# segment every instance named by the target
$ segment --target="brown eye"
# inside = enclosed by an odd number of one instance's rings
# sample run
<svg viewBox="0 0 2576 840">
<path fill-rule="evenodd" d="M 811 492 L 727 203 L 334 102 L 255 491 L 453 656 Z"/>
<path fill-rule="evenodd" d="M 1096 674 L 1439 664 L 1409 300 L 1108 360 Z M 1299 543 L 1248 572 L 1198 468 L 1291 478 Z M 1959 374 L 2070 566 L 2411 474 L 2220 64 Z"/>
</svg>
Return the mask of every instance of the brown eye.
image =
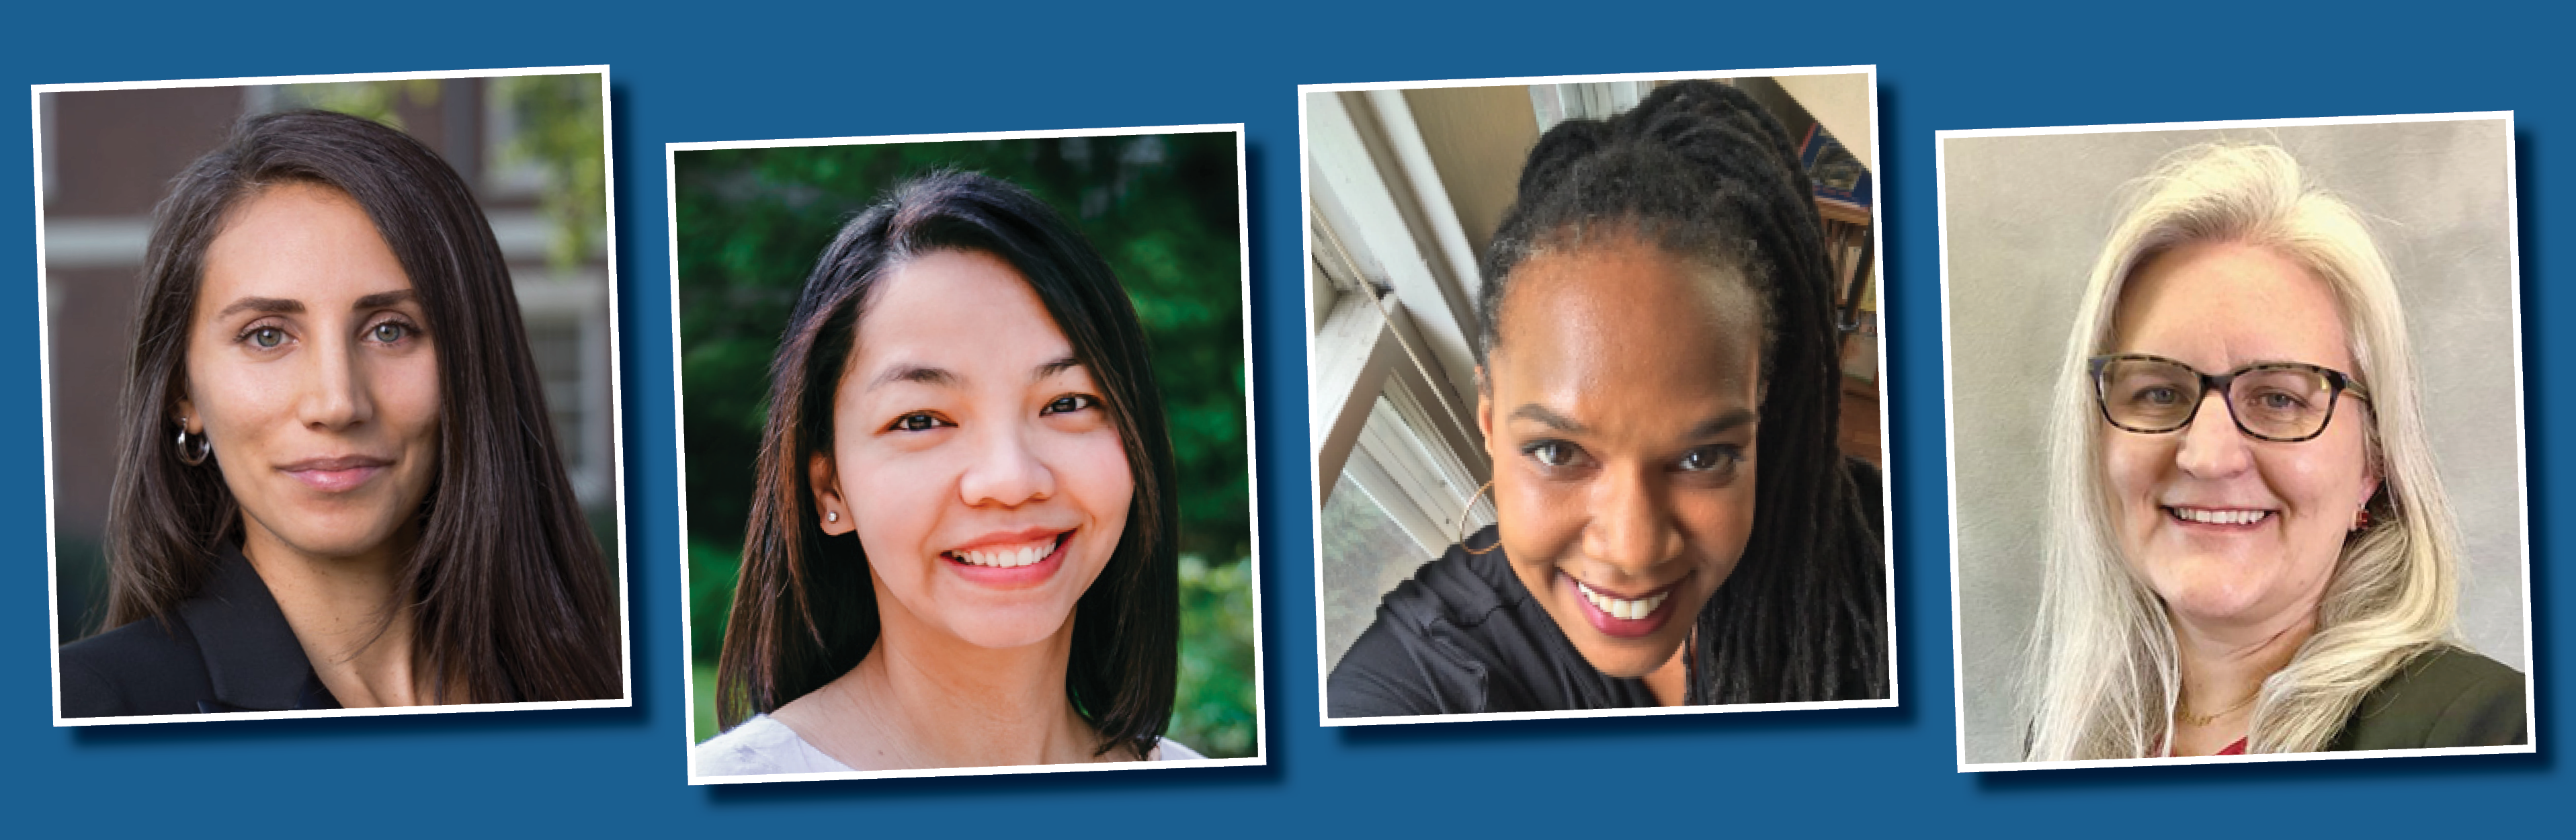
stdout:
<svg viewBox="0 0 2576 840">
<path fill-rule="evenodd" d="M 1524 448 L 1525 455 L 1545 467 L 1556 468 L 1568 466 L 1576 462 L 1582 454 L 1580 448 L 1569 442 L 1553 440 L 1535 442 Z"/>
<path fill-rule="evenodd" d="M 936 416 L 926 412 L 915 412 L 899 417 L 886 428 L 890 431 L 903 431 L 912 432 L 925 431 L 949 425 Z"/>
<path fill-rule="evenodd" d="M 1733 447 L 1723 446 L 1704 446 L 1688 450 L 1675 464 L 1675 470 L 1692 473 L 1724 470 L 1734 466 L 1742 461 L 1742 453 Z"/>
<path fill-rule="evenodd" d="M 1085 410 L 1099 407 L 1100 401 L 1094 396 L 1077 394 L 1062 396 L 1052 401 L 1041 411 L 1042 415 L 1053 415 Z"/>
</svg>

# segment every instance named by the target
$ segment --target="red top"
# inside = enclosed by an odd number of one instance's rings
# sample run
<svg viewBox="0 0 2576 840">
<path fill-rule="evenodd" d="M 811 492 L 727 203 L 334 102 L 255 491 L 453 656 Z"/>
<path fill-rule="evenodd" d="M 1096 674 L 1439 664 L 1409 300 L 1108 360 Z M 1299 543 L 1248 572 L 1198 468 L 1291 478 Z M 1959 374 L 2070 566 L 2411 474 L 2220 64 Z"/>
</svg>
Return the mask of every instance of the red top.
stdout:
<svg viewBox="0 0 2576 840">
<path fill-rule="evenodd" d="M 2245 755 L 2247 749 L 2250 736 L 2237 740 L 2213 755 L 2218 756 Z M 2171 757 L 2185 757 L 2183 756 L 2167 756 Z"/>
</svg>

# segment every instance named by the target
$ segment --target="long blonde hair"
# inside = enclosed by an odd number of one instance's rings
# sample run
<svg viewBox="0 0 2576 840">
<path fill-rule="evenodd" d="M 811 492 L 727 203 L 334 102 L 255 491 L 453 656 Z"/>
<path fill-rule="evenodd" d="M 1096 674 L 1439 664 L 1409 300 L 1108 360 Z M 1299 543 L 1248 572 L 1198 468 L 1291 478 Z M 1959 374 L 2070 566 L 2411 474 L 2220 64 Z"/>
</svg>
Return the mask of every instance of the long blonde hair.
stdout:
<svg viewBox="0 0 2576 840">
<path fill-rule="evenodd" d="M 2050 420 L 2050 505 L 2044 581 L 2024 700 L 2030 724 L 2027 760 L 2044 761 L 2151 757 L 2168 744 L 2180 683 L 2174 632 L 2162 600 L 2125 564 L 2109 526 L 2114 510 L 2099 458 L 2104 425 L 2095 409 L 2086 358 L 2110 350 L 2116 306 L 2128 276 L 2152 257 L 2189 243 L 2219 241 L 2263 246 L 2297 262 L 2331 289 L 2344 317 L 2358 378 L 2371 390 L 2370 410 L 2346 412 L 2336 420 L 2368 422 L 2365 453 L 2383 480 L 2369 507 L 2371 526 L 2348 537 L 2320 605 L 2315 631 L 2283 669 L 2264 680 L 2254 707 L 2248 753 L 2312 752 L 2326 748 L 2362 697 L 2418 653 L 2451 637 L 2455 612 L 2457 539 L 2419 413 L 2413 357 L 2394 280 L 2358 213 L 2305 181 L 2296 160 L 2268 144 L 2212 143 L 2177 151 L 2135 186 L 2137 194 L 2097 258 L 2063 357 Z"/>
</svg>

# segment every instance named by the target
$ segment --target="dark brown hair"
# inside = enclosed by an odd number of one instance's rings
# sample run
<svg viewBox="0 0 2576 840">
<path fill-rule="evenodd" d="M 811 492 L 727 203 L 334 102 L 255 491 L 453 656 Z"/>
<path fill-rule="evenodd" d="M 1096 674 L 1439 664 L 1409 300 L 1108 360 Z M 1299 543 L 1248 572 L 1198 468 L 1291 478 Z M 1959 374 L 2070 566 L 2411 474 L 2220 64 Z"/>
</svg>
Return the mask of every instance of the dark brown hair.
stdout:
<svg viewBox="0 0 2576 840">
<path fill-rule="evenodd" d="M 832 402 L 852 353 L 873 289 L 896 268 L 921 255 L 954 249 L 989 254 L 1009 263 L 1028 283 L 1097 385 L 1122 440 L 1136 489 L 1119 542 L 1106 568 L 1077 602 L 1066 690 L 1072 706 L 1102 737 L 1098 755 L 1124 745 L 1140 757 L 1150 753 L 1168 723 L 1176 689 L 1179 624 L 1176 469 L 1142 326 L 1112 270 L 1076 229 L 1045 203 L 1009 182 L 973 173 L 939 172 L 901 183 L 845 225 L 819 258 L 795 306 L 772 365 L 770 394 L 740 575 L 719 661 L 718 716 L 725 729 L 812 692 L 854 668 L 875 645 L 881 626 L 866 557 L 856 534 L 829 536 L 820 531 L 807 465 L 833 448 Z"/>
<path fill-rule="evenodd" d="M 414 288 L 436 348 L 441 400 L 437 473 L 420 515 L 420 541 L 400 572 L 398 593 L 415 609 L 414 667 L 432 677 L 433 696 L 475 703 L 615 698 L 623 693 L 613 572 L 587 527 L 562 465 L 504 255 L 467 185 L 436 153 L 400 131 L 342 113 L 293 111 L 246 118 L 222 145 L 185 169 L 157 208 L 135 315 L 136 337 L 120 406 L 120 448 L 107 529 L 110 603 L 103 629 L 169 613 L 202 586 L 221 544 L 241 540 L 240 509 L 221 478 L 220 440 L 212 465 L 188 466 L 174 444 L 176 405 L 186 395 L 186 353 L 208 250 L 239 206 L 272 186 L 301 183 L 334 187 L 365 209 Z"/>
<path fill-rule="evenodd" d="M 1516 202 L 1507 212 L 1484 264 L 1477 354 L 1481 364 L 1501 340 L 1499 317 L 1513 269 L 1540 248 L 1580 246 L 1587 236 L 1637 235 L 1672 255 L 1739 270 L 1761 303 L 1763 400 L 1760 410 L 1755 518 L 1750 539 L 1736 568 L 1696 618 L 1688 702 L 1695 704 L 1858 699 L 1888 697 L 1884 576 L 1875 470 L 1847 463 L 1837 444 L 1841 378 L 1833 285 L 1812 188 L 1785 130 L 1750 95 L 1709 81 L 1683 81 L 1659 87 L 1634 109 L 1605 121 L 1572 120 L 1543 134 L 1522 169 Z"/>
</svg>

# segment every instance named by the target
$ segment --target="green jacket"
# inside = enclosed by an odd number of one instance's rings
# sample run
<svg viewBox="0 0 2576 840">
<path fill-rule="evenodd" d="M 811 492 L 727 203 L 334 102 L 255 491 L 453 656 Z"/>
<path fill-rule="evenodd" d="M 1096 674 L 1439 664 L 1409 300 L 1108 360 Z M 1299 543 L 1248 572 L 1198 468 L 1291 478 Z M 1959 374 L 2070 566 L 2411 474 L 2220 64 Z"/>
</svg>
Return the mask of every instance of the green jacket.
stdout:
<svg viewBox="0 0 2576 840">
<path fill-rule="evenodd" d="M 2447 644 L 2419 655 L 2366 695 L 2329 746 L 2329 750 L 2381 750 L 2529 744 L 2525 675 L 2488 657 Z"/>
</svg>

